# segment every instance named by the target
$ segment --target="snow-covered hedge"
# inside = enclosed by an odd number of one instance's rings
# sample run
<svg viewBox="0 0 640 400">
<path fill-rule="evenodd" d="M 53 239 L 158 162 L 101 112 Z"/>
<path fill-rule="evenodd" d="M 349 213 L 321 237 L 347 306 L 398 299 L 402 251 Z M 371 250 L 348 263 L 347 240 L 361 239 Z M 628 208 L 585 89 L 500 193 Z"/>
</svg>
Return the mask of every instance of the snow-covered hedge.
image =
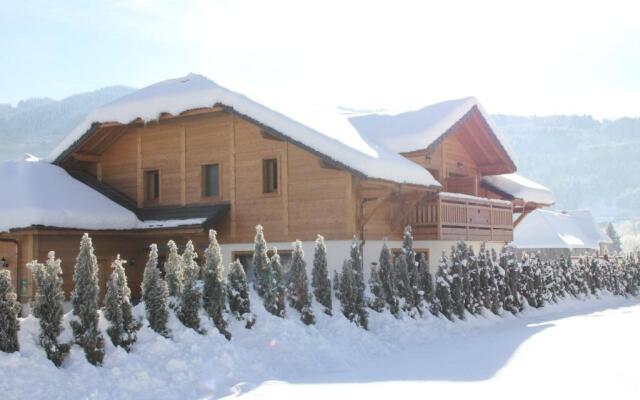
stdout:
<svg viewBox="0 0 640 400">
<path fill-rule="evenodd" d="M 303 331 L 317 351 L 332 354 L 331 342 L 349 329 L 357 329 L 360 349 L 367 353 L 369 340 L 362 340 L 374 320 L 378 332 L 393 320 L 437 320 L 446 325 L 450 321 L 510 316 L 531 308 L 539 308 L 568 299 L 595 299 L 604 296 L 637 296 L 640 283 L 640 264 L 638 255 L 618 258 L 587 257 L 573 262 L 567 259 L 547 260 L 525 254 L 519 262 L 507 247 L 499 254 L 481 247 L 477 253 L 463 242 L 456 243 L 449 254 L 443 254 L 435 278 L 431 276 L 426 260 L 413 251 L 411 229 L 407 226 L 401 252 L 394 257 L 385 244 L 381 250 L 380 261 L 366 280 L 363 271 L 360 242 L 355 238 L 340 275 L 335 275 L 331 286 L 326 265 L 326 248 L 319 236 L 314 259 L 313 279 L 309 280 L 301 253 L 294 261 L 293 266 L 280 266 L 277 250 L 270 260 L 265 252 L 268 247 L 262 228 L 257 227 L 255 260 L 262 260 L 258 291 L 251 291 L 243 266 L 238 262 L 233 262 L 227 276 L 223 273 L 222 261 L 215 232 L 211 232 L 204 264 L 204 283 L 198 279 L 200 267 L 192 245 L 188 245 L 182 257 L 175 255 L 167 260 L 174 290 L 169 291 L 157 265 L 157 246 L 152 245 L 143 283 L 143 301 L 131 311 L 129 292 L 119 257 L 115 263 L 105 310 L 96 310 L 97 266 L 89 237 L 84 235 L 76 267 L 73 312 L 62 315 L 60 263 L 51 252 L 48 271 L 35 261 L 32 266 L 36 279 L 37 314 L 21 320 L 17 317 L 13 287 L 5 283 L 0 305 L 0 342 L 3 351 L 50 359 L 63 368 L 79 368 L 80 347 L 93 365 L 112 365 L 127 357 L 134 363 L 144 363 L 151 359 L 167 361 L 167 367 L 179 374 L 190 375 L 185 365 L 166 354 L 198 348 L 196 359 L 215 358 L 215 362 L 232 364 L 249 355 L 233 346 L 233 341 L 254 342 L 271 338 L 259 346 L 286 348 L 288 340 Z M 191 348 L 176 344 L 188 339 L 196 346 Z M 203 340 L 195 337 L 206 337 L 211 343 L 196 347 Z M 26 331 L 18 336 L 16 332 L 21 325 Z M 322 294 L 321 302 L 311 294 Z M 5 272 L 3 282 L 10 282 Z M 51 348 L 37 350 L 38 345 Z"/>
</svg>

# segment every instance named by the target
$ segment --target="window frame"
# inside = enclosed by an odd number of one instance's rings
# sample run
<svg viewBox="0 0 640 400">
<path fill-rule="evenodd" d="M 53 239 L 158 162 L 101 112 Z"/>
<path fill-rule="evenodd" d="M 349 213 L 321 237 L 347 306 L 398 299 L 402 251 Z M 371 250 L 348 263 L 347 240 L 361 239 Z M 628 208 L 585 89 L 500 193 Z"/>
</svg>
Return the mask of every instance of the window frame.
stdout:
<svg viewBox="0 0 640 400">
<path fill-rule="evenodd" d="M 281 193 L 282 180 L 281 167 L 281 160 L 279 155 L 273 155 L 275 156 L 263 157 L 261 160 L 260 170 L 261 176 L 261 192 L 263 196 L 279 196 Z M 267 192 L 265 191 L 266 185 L 265 177 L 266 179 L 265 169 L 266 163 L 270 161 L 275 161 L 276 165 L 276 175 L 275 173 L 276 186 L 274 191 Z"/>
<path fill-rule="evenodd" d="M 143 204 L 150 205 L 157 204 L 161 202 L 161 196 L 162 192 L 161 187 L 161 168 L 145 168 L 143 171 Z M 150 174 L 155 172 L 157 175 L 157 186 L 156 184 L 157 197 L 152 199 L 149 196 L 148 178 Z"/>
<path fill-rule="evenodd" d="M 221 161 L 214 160 L 200 165 L 200 187 L 201 185 L 200 196 L 201 200 L 221 200 L 222 198 L 223 183 L 222 182 L 223 167 Z M 206 189 L 207 177 L 205 172 L 207 166 L 218 165 L 218 194 L 215 196 L 210 196 L 206 194 Z"/>
</svg>

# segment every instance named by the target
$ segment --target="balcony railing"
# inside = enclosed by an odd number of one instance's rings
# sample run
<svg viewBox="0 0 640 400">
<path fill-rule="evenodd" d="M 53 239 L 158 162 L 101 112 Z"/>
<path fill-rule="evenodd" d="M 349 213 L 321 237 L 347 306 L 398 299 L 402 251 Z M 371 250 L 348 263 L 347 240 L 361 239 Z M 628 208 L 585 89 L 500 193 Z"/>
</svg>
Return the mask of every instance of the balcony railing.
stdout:
<svg viewBox="0 0 640 400">
<path fill-rule="evenodd" d="M 424 200 L 420 202 L 409 216 L 407 223 L 413 227 L 415 239 L 430 240 L 472 240 L 510 242 L 513 238 L 513 205 L 507 201 L 487 199 L 453 193 L 439 193 L 438 197 L 430 200 Z"/>
</svg>

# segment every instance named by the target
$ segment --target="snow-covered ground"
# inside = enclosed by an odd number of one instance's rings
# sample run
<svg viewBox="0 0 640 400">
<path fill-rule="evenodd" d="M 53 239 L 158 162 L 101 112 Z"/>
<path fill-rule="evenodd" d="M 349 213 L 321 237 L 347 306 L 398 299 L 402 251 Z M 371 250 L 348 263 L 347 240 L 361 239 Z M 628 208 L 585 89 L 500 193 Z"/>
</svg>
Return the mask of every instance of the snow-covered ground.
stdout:
<svg viewBox="0 0 640 400">
<path fill-rule="evenodd" d="M 265 313 L 253 298 L 258 321 L 253 330 L 246 330 L 241 323 L 232 323 L 233 340 L 228 342 L 203 318 L 208 334 L 201 336 L 183 327 L 172 317 L 173 340 L 165 339 L 144 327 L 130 355 L 108 344 L 104 367 L 94 367 L 85 362 L 81 349 L 74 347 L 70 358 L 61 369 L 54 368 L 37 345 L 37 321 L 31 317 L 23 320 L 20 335 L 22 351 L 14 354 L 0 353 L 0 391 L 2 399 L 46 398 L 51 399 L 207 399 L 225 397 L 296 399 L 361 398 L 464 398 L 587 398 L 635 398 L 640 391 L 640 347 L 636 344 L 640 325 L 640 304 L 637 300 L 605 296 L 599 300 L 571 300 L 539 310 L 527 310 L 517 317 L 470 317 L 467 321 L 454 323 L 438 318 L 396 320 L 387 314 L 372 314 L 369 333 L 357 328 L 341 316 L 330 317 L 317 313 L 318 325 L 306 328 L 291 309 L 285 321 Z"/>
</svg>

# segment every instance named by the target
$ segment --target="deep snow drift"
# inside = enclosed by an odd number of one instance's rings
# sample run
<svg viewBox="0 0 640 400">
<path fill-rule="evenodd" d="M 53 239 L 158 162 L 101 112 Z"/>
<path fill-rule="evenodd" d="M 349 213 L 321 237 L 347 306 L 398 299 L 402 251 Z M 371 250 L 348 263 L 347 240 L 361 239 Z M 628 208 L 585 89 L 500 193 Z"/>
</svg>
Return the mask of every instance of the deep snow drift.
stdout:
<svg viewBox="0 0 640 400">
<path fill-rule="evenodd" d="M 478 389 L 522 397 L 548 385 L 544 379 L 553 379 L 554 385 L 567 381 L 567 387 L 552 389 L 572 393 L 574 383 L 584 377 L 603 389 L 623 381 L 628 385 L 611 388 L 614 392 L 632 389 L 638 380 L 634 363 L 640 359 L 640 352 L 633 339 L 640 329 L 640 309 L 636 299 L 605 296 L 602 300 L 569 300 L 537 310 L 530 309 L 516 317 L 470 316 L 467 321 L 453 323 L 441 318 L 427 317 L 416 321 L 406 317 L 398 321 L 390 315 L 371 312 L 370 331 L 364 331 L 340 316 L 328 317 L 316 308 L 317 326 L 303 326 L 294 310 L 289 309 L 287 319 L 283 320 L 266 313 L 257 297 L 252 297 L 252 307 L 258 318 L 253 330 L 246 330 L 243 323 L 231 323 L 232 341 L 228 343 L 202 314 L 202 321 L 208 332 L 204 337 L 185 328 L 172 316 L 170 323 L 174 340 L 164 338 L 144 327 L 130 355 L 112 346 L 108 338 L 104 367 L 94 367 L 87 363 L 80 348 L 74 345 L 70 357 L 61 369 L 55 369 L 37 343 L 37 322 L 32 316 L 23 320 L 20 333 L 21 353 L 0 354 L 0 391 L 3 399 L 45 398 L 56 399 L 199 399 L 238 395 L 295 398 L 383 397 L 399 393 L 435 396 L 437 392 L 468 394 Z M 627 306 L 632 308 L 591 314 L 595 311 Z M 67 326 L 63 336 L 69 340 L 71 331 Z M 562 376 L 550 377 L 553 370 L 562 372 Z M 273 380 L 286 381 L 291 384 L 267 382 Z M 573 315 L 578 317 L 553 321 Z M 107 328 L 103 319 L 100 328 Z"/>
</svg>

